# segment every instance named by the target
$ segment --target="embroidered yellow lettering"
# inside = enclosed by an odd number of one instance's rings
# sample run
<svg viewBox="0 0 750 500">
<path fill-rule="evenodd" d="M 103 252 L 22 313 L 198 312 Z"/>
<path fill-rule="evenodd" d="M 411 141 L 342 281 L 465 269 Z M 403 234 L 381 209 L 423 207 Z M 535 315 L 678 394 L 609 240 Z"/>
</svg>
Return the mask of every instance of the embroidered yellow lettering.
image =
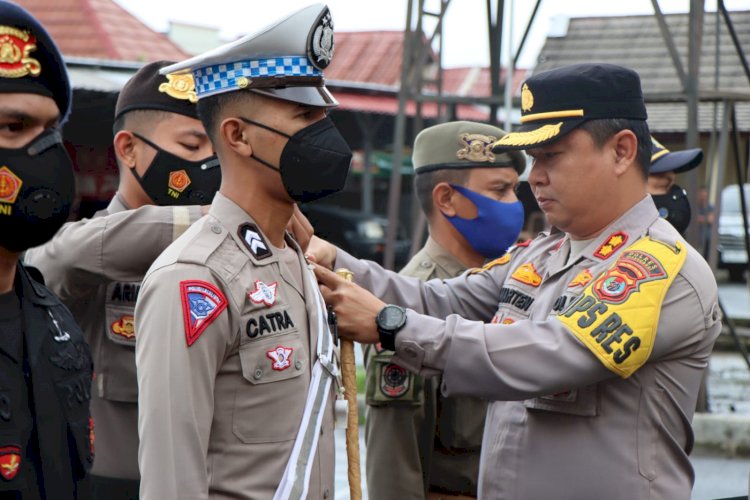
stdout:
<svg viewBox="0 0 750 500">
<path fill-rule="evenodd" d="M 664 296 L 684 263 L 688 251 L 678 242 L 676 249 L 647 237 L 639 240 L 626 250 L 610 268 L 590 283 L 579 298 L 572 302 L 557 319 L 573 333 L 607 368 L 625 379 L 646 363 L 652 351 Z"/>
</svg>

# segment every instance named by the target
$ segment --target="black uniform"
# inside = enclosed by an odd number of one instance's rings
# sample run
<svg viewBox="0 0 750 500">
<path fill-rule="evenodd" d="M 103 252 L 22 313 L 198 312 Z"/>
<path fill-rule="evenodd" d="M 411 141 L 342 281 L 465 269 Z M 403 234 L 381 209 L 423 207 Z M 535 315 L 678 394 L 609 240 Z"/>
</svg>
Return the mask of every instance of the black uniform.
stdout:
<svg viewBox="0 0 750 500">
<path fill-rule="evenodd" d="M 27 268 L 18 263 L 14 291 L 0 295 L 0 499 L 76 499 L 85 497 L 81 484 L 93 461 L 93 425 L 88 412 L 93 369 L 89 348 L 67 308 L 43 285 L 32 279 Z"/>
</svg>

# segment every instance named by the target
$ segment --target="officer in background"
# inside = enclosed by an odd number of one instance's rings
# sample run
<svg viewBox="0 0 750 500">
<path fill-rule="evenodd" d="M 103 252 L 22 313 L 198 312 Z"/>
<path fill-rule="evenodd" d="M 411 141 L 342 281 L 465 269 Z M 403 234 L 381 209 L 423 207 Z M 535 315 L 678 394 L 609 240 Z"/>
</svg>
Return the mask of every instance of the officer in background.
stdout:
<svg viewBox="0 0 750 500">
<path fill-rule="evenodd" d="M 73 164 L 64 147 L 60 129 L 69 116 L 72 93 L 69 79 L 61 54 L 47 32 L 31 14 L 17 5 L 0 1 L 0 181 L 0 498 L 47 499 L 86 498 L 85 478 L 93 460 L 93 440 L 90 427 L 89 405 L 92 377 L 92 362 L 89 348 L 69 311 L 39 279 L 38 271 L 26 267 L 20 260 L 23 251 L 50 239 L 68 218 L 75 191 Z"/>
<path fill-rule="evenodd" d="M 441 373 L 444 395 L 470 395 L 489 399 L 480 465 L 479 498 L 533 500 L 545 498 L 629 500 L 634 498 L 689 499 L 694 477 L 689 458 L 693 443 L 692 420 L 699 386 L 721 324 L 716 281 L 707 263 L 658 212 L 645 187 L 652 148 L 639 76 L 632 70 L 605 63 L 568 65 L 533 75 L 522 85 L 522 127 L 495 142 L 494 152 L 524 149 L 533 160 L 528 182 L 552 229 L 501 259 L 453 279 L 424 282 L 383 271 L 376 263 L 356 260 L 343 251 L 312 237 L 308 251 L 321 265 L 315 268 L 324 296 L 337 313 L 339 334 L 395 350 L 394 362 L 423 375 Z M 334 265 L 348 268 L 367 291 L 324 268 Z"/>
<path fill-rule="evenodd" d="M 495 155 L 491 150 L 492 144 L 506 133 L 501 129 L 481 123 L 458 121 L 436 125 L 419 132 L 414 144 L 415 192 L 428 222 L 429 236 L 424 246 L 399 273 L 424 280 L 453 278 L 471 267 L 481 267 L 487 260 L 502 256 L 516 241 L 524 222 L 524 211 L 514 192 L 526 164 L 523 154 L 515 151 Z M 365 357 L 367 368 L 366 460 L 368 497 L 373 499 L 476 498 L 480 451 L 487 402 L 473 397 L 442 398 L 439 390 L 440 377 L 425 378 L 414 374 L 391 362 L 393 353 L 376 345 L 367 345 Z"/>
<path fill-rule="evenodd" d="M 70 309 L 81 326 L 93 351 L 96 373 L 91 409 L 95 424 L 97 451 L 91 479 L 94 498 L 110 500 L 138 498 L 139 476 L 137 457 L 138 447 L 134 309 L 141 281 L 149 266 L 164 249 L 192 223 L 203 215 L 201 205 L 209 204 L 220 184 L 220 170 L 204 128 L 197 116 L 196 95 L 191 75 L 160 75 L 158 71 L 172 62 L 158 61 L 143 66 L 125 83 L 116 103 L 113 146 L 120 173 L 118 189 L 108 207 L 93 217 L 66 224 L 49 243 L 27 252 L 26 261 L 41 269 L 48 284 Z"/>
<path fill-rule="evenodd" d="M 672 224 L 683 235 L 691 220 L 691 209 L 686 191 L 680 186 L 675 183 L 677 174 L 689 171 L 699 166 L 703 159 L 703 151 L 698 148 L 679 151 L 670 151 L 652 137 L 652 154 L 647 185 L 647 190 L 652 196 L 659 212 L 660 216 Z"/>
<path fill-rule="evenodd" d="M 138 371 L 141 495 L 144 500 L 216 498 L 298 498 L 333 499 L 333 392 L 337 370 L 325 307 L 312 272 L 296 242 L 284 231 L 298 202 L 311 201 L 342 189 L 351 163 L 351 151 L 325 112 L 337 104 L 324 85 L 323 71 L 333 56 L 333 23 L 327 6 L 317 3 L 295 13 L 264 30 L 162 70 L 167 73 L 192 71 L 197 89 L 199 113 L 221 162 L 222 183 L 207 216 L 195 223 L 157 258 L 144 279 L 136 306 L 136 359 Z"/>
</svg>

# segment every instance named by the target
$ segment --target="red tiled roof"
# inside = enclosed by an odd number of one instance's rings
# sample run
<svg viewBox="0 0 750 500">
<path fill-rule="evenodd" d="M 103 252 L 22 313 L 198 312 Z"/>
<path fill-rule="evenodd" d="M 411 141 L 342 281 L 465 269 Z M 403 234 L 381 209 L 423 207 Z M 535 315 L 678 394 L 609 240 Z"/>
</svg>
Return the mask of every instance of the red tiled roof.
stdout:
<svg viewBox="0 0 750 500">
<path fill-rule="evenodd" d="M 188 54 L 184 52 L 164 34 L 155 32 L 112 0 L 15 0 L 32 13 L 48 30 L 64 55 L 72 56 L 125 61 L 180 60 L 187 58 Z"/>
<path fill-rule="evenodd" d="M 400 81 L 401 66 L 404 36 L 402 31 L 360 31 L 356 32 L 337 32 L 335 57 L 326 71 L 326 77 L 329 81 L 363 83 L 398 88 Z M 488 67 L 466 67 L 443 69 L 443 94 L 488 97 L 491 93 L 490 72 Z M 531 70 L 517 68 L 514 73 L 513 84 L 513 95 L 520 95 L 520 86 Z M 505 77 L 505 68 L 501 73 L 501 83 Z"/>
</svg>

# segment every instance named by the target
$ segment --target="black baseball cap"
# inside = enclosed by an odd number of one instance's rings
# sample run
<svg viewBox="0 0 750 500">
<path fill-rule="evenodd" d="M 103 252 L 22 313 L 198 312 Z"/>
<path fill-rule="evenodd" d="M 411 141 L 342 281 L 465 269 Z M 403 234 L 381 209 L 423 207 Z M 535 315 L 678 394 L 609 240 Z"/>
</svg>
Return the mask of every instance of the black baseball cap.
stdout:
<svg viewBox="0 0 750 500">
<path fill-rule="evenodd" d="M 519 128 L 496 141 L 493 146 L 493 152 L 539 147 L 559 139 L 588 120 L 613 118 L 647 120 L 647 113 L 642 93 L 639 75 L 631 69 L 607 63 L 588 63 L 570 65 L 537 73 L 524 82 L 521 93 L 521 124 Z"/>
<path fill-rule="evenodd" d="M 0 0 L 0 45 L 4 54 L 0 61 L 0 93 L 30 93 L 43 95 L 54 100 L 59 109 L 62 123 L 66 121 L 71 109 L 72 90 L 66 67 L 61 53 L 49 34 L 36 18 L 28 11 L 16 4 Z"/>
<path fill-rule="evenodd" d="M 651 165 L 649 170 L 649 174 L 654 174 L 672 171 L 676 173 L 686 172 L 700 165 L 703 160 L 704 155 L 702 149 L 698 148 L 676 151 L 670 151 L 652 137 L 652 148 Z"/>
</svg>

